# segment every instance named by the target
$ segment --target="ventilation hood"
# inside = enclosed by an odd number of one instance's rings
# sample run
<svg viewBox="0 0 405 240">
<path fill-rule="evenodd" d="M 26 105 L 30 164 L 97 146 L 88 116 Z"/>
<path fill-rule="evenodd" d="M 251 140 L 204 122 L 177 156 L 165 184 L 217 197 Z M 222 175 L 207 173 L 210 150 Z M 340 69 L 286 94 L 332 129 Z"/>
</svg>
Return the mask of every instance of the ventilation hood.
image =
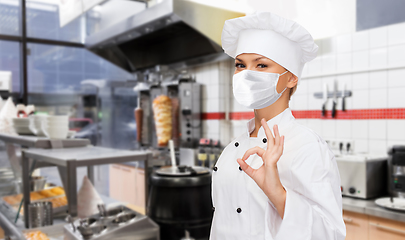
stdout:
<svg viewBox="0 0 405 240">
<path fill-rule="evenodd" d="M 221 45 L 221 34 L 224 22 L 228 19 L 244 16 L 245 14 L 199 4 L 191 1 L 183 0 L 164 0 L 164 1 L 100 31 L 87 37 L 85 41 L 86 48 L 103 58 L 130 72 L 134 72 L 140 70 L 152 67 L 156 65 L 167 65 L 187 60 L 193 59 L 223 52 Z"/>
</svg>

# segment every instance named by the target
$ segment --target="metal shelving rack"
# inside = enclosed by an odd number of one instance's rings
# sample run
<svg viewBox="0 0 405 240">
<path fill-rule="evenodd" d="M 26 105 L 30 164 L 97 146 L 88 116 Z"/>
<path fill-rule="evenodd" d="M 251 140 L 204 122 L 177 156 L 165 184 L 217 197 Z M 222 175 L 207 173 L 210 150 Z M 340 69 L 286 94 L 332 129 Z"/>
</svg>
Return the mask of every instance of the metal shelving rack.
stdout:
<svg viewBox="0 0 405 240">
<path fill-rule="evenodd" d="M 85 166 L 89 167 L 97 165 L 138 161 L 145 161 L 145 169 L 147 169 L 147 164 L 152 158 L 152 153 L 147 151 L 129 151 L 90 146 L 86 147 L 77 148 L 43 149 L 33 149 L 23 150 L 22 155 L 23 190 L 24 200 L 24 220 L 26 228 L 28 228 L 28 213 L 26 210 L 30 202 L 29 175 L 30 168 L 29 163 L 29 159 L 35 160 L 48 166 L 58 166 L 60 170 L 59 173 L 65 175 L 65 179 L 61 176 L 63 181 L 68 201 L 68 211 L 71 216 L 77 216 L 77 186 L 76 171 L 77 167 Z M 147 203 L 148 191 L 148 175 L 146 170 L 145 172 L 145 199 Z"/>
<path fill-rule="evenodd" d="M 56 147 L 68 149 L 88 146 L 91 142 L 87 139 L 70 139 L 54 140 L 47 138 L 43 137 L 29 136 L 13 135 L 0 133 L 0 141 L 4 141 L 9 161 L 10 159 L 10 164 L 14 164 L 13 171 L 16 178 L 23 178 L 22 169 L 17 169 L 14 167 L 23 167 L 21 166 L 15 166 L 24 162 L 20 158 L 17 153 L 19 148 L 14 145 L 18 145 L 24 148 L 39 148 L 48 149 Z M 0 225 L 5 232 L 6 236 L 13 236 L 19 239 L 23 239 L 19 228 L 22 224 L 20 220 L 16 223 L 12 223 L 6 215 L 10 215 L 9 209 L 5 209 L 1 208 L 0 215 Z M 33 161 L 25 160 L 27 165 L 31 165 Z M 88 173 L 92 173 L 92 169 L 88 169 Z M 36 167 L 41 167 L 39 163 Z M 41 165 L 44 166 L 48 166 L 45 164 Z"/>
</svg>

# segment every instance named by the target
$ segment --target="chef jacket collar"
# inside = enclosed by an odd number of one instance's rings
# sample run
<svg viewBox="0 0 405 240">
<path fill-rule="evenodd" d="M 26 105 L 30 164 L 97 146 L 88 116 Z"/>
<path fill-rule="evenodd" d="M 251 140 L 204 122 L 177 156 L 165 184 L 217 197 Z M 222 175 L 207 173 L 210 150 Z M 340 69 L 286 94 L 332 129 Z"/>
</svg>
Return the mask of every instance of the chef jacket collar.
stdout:
<svg viewBox="0 0 405 240">
<path fill-rule="evenodd" d="M 283 130 L 291 121 L 295 119 L 295 117 L 293 116 L 290 108 L 286 108 L 284 111 L 279 114 L 268 121 L 267 122 L 268 125 L 272 132 L 274 137 L 273 128 L 273 126 L 277 124 L 279 128 L 280 134 L 282 134 Z M 250 137 L 250 133 L 254 131 L 255 129 L 255 119 L 253 118 L 248 121 L 247 126 L 247 137 Z M 266 135 L 262 126 L 261 126 L 258 133 L 257 138 L 259 139 L 266 138 Z"/>
</svg>

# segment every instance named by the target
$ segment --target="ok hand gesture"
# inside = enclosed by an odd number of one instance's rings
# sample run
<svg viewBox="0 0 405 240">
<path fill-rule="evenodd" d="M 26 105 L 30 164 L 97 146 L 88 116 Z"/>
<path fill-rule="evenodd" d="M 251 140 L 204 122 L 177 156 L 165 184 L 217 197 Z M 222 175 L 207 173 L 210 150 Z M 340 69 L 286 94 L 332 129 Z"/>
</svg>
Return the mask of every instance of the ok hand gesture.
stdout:
<svg viewBox="0 0 405 240">
<path fill-rule="evenodd" d="M 277 167 L 277 163 L 282 155 L 284 146 L 284 136 L 280 136 L 277 125 L 273 126 L 274 133 L 274 137 L 266 121 L 262 118 L 261 123 L 267 137 L 267 149 L 263 149 L 257 146 L 246 151 L 242 158 L 237 159 L 237 161 L 244 172 L 254 180 L 259 187 L 260 187 L 277 209 L 282 218 L 284 214 L 284 208 L 286 196 L 286 193 L 280 181 Z M 263 165 L 258 169 L 254 169 L 245 162 L 252 154 L 256 154 L 263 159 Z"/>
</svg>

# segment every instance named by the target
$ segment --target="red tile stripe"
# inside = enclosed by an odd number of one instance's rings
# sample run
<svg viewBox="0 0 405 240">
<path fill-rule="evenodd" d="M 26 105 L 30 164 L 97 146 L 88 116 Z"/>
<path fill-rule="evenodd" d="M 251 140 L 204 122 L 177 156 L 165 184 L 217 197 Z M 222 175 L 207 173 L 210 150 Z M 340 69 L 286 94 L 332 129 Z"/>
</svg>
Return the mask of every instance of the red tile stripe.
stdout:
<svg viewBox="0 0 405 240">
<path fill-rule="evenodd" d="M 337 111 L 336 118 L 332 118 L 331 111 L 327 111 L 324 118 L 320 110 L 302 110 L 298 111 L 294 110 L 292 112 L 296 119 L 350 119 L 354 120 L 369 119 L 405 119 L 405 108 L 390 108 L 388 109 L 365 109 L 341 111 L 342 110 Z M 254 117 L 254 112 L 233 112 L 229 114 L 231 120 L 246 120 L 250 119 Z M 215 112 L 211 113 L 202 113 L 202 120 L 218 120 L 225 119 L 225 113 L 221 112 Z"/>
<path fill-rule="evenodd" d="M 349 119 L 353 120 L 378 119 L 405 119 L 405 108 L 393 108 L 391 109 L 365 109 L 341 111 L 341 110 L 337 111 L 335 118 L 332 118 L 331 111 L 327 111 L 324 118 L 320 110 L 296 111 L 292 111 L 293 115 L 298 119 Z"/>
<path fill-rule="evenodd" d="M 234 112 L 230 113 L 230 119 L 233 120 L 241 120 L 252 119 L 254 117 L 254 113 L 253 111 L 251 112 Z"/>
<path fill-rule="evenodd" d="M 218 120 L 225 119 L 225 113 L 223 112 L 211 112 L 207 113 L 202 113 L 202 119 L 205 120 Z"/>
</svg>

